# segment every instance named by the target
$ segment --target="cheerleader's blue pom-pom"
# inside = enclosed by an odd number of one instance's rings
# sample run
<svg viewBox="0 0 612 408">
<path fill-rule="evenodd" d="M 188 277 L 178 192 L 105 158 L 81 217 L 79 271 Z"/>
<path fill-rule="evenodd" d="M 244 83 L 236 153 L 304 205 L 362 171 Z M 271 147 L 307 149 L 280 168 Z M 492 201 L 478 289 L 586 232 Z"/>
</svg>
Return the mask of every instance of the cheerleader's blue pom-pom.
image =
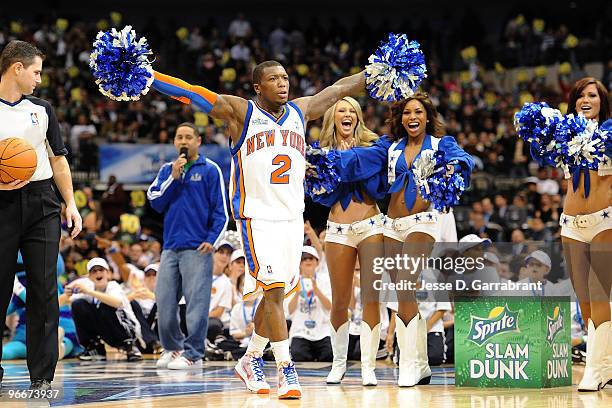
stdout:
<svg viewBox="0 0 612 408">
<path fill-rule="evenodd" d="M 370 95 L 375 99 L 388 102 L 402 100 L 414 94 L 423 80 L 427 75 L 424 55 L 418 42 L 408 40 L 405 34 L 400 35 L 391 33 L 387 42 L 383 42 L 369 58 L 365 71 L 366 81 L 366 87 Z"/>
<path fill-rule="evenodd" d="M 308 196 L 312 197 L 334 191 L 340 182 L 340 178 L 335 169 L 335 164 L 339 158 L 338 154 L 334 150 L 330 150 L 321 148 L 318 141 L 306 147 L 306 153 L 307 167 L 305 181 L 305 191 Z"/>
<path fill-rule="evenodd" d="M 606 131 L 599 128 L 596 120 L 588 120 L 584 116 L 571 114 L 564 117 L 557 127 L 555 134 L 555 139 L 558 149 L 560 158 L 559 162 L 567 166 L 576 166 L 582 168 L 598 169 L 599 163 L 606 159 L 606 146 L 608 135 Z"/>
<path fill-rule="evenodd" d="M 466 188 L 465 181 L 461 173 L 456 172 L 447 177 L 442 173 L 437 173 L 431 176 L 427 181 L 429 192 L 427 194 L 425 187 L 421 185 L 420 192 L 424 199 L 430 201 L 435 209 L 441 212 L 448 212 L 449 209 L 458 205 L 461 197 Z"/>
<path fill-rule="evenodd" d="M 153 54 L 145 37 L 138 38 L 131 26 L 127 26 L 118 32 L 114 27 L 111 31 L 99 32 L 93 45 L 93 49 L 90 55 L 90 68 L 101 93 L 112 99 L 120 101 L 137 100 L 147 93 L 154 79 L 152 65 L 149 57 Z"/>
<path fill-rule="evenodd" d="M 451 208 L 459 204 L 459 200 L 466 188 L 465 179 L 461 172 L 454 171 L 455 167 L 454 161 L 448 162 L 443 151 L 439 150 L 435 151 L 428 149 L 422 152 L 413 165 L 413 173 L 415 178 L 415 182 L 419 190 L 421 197 L 431 203 L 435 209 L 441 212 L 446 212 Z"/>
<path fill-rule="evenodd" d="M 544 101 L 540 103 L 528 103 L 524 104 L 520 111 L 515 114 L 514 121 L 515 128 L 520 138 L 529 144 L 530 150 L 535 160 L 541 165 L 554 165 L 558 160 L 558 146 L 556 145 L 555 134 L 556 130 L 563 118 L 562 113 L 557 109 L 550 108 Z"/>
</svg>

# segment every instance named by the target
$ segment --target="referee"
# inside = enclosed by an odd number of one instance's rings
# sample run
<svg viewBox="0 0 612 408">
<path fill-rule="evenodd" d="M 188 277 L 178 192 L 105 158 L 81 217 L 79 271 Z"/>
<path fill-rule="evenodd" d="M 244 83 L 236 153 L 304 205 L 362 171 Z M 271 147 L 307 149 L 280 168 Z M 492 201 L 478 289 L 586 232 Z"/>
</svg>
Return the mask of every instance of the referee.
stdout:
<svg viewBox="0 0 612 408">
<path fill-rule="evenodd" d="M 57 293 L 56 263 L 59 249 L 61 204 L 55 190 L 59 190 L 66 204 L 66 219 L 73 238 L 77 236 L 83 224 L 75 204 L 70 169 L 65 157 L 67 150 L 63 143 L 55 113 L 50 104 L 43 100 L 30 96 L 41 81 L 42 64 L 44 56 L 34 45 L 21 41 L 10 41 L 0 55 L 0 140 L 12 137 L 23 138 L 34 147 L 38 160 L 36 170 L 30 181 L 15 181 L 9 184 L 0 184 L 0 209 L 2 216 L 0 223 L 0 321 L 5 322 L 7 306 L 10 301 L 17 261 L 17 252 L 21 250 L 25 268 L 28 290 L 26 305 L 27 329 L 26 333 L 27 361 L 31 382 L 31 389 L 50 390 L 58 357 L 58 332 L 59 311 Z M 0 382 L 5 371 L 0 366 Z"/>
</svg>

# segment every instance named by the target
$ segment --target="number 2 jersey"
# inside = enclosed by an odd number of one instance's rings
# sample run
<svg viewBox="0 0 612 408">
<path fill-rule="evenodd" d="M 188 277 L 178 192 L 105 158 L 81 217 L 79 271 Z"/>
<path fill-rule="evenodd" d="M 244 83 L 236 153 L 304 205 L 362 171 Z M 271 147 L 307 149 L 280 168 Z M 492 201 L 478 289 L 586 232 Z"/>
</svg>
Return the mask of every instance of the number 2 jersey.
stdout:
<svg viewBox="0 0 612 408">
<path fill-rule="evenodd" d="M 279 221 L 301 218 L 304 210 L 304 182 L 306 162 L 305 157 L 305 123 L 301 110 L 292 102 L 285 103 L 283 114 L 277 119 L 262 109 L 254 101 L 248 101 L 248 107 L 241 136 L 237 144 L 231 147 L 232 158 L 231 169 L 230 192 L 232 212 L 235 219 L 257 219 Z"/>
</svg>

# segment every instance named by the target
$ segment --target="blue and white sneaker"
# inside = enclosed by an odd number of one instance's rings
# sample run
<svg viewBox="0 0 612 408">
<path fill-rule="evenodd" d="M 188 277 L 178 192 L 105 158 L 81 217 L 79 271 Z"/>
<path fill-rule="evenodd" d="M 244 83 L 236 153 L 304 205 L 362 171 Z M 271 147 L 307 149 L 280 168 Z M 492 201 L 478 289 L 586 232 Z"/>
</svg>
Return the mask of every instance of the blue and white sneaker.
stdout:
<svg viewBox="0 0 612 408">
<path fill-rule="evenodd" d="M 301 398 L 301 387 L 299 383 L 297 372 L 293 362 L 282 362 L 278 368 L 278 399 L 297 399 Z"/>
<path fill-rule="evenodd" d="M 235 367 L 236 376 L 243 381 L 249 391 L 259 394 L 270 394 L 270 387 L 266 380 L 265 375 L 263 370 L 264 366 L 264 362 L 260 355 L 246 354 L 241 358 L 239 359 Z"/>
</svg>

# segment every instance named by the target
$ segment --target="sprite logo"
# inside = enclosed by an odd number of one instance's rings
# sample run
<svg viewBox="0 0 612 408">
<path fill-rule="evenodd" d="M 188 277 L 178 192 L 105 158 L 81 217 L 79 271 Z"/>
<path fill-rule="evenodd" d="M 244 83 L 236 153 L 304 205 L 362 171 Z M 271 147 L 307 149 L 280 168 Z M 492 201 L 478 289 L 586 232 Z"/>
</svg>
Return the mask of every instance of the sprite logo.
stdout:
<svg viewBox="0 0 612 408">
<path fill-rule="evenodd" d="M 499 306 L 492 309 L 489 313 L 488 317 L 471 316 L 471 324 L 470 331 L 468 335 L 468 339 L 481 346 L 491 338 L 498 334 L 508 332 L 519 332 L 518 323 L 518 312 L 510 311 L 507 304 L 503 307 Z"/>
<path fill-rule="evenodd" d="M 560 312 L 559 306 L 556 306 L 553 313 L 553 317 L 547 316 L 547 334 L 546 341 L 550 344 L 552 344 L 556 336 L 563 328 L 563 316 Z"/>
</svg>

